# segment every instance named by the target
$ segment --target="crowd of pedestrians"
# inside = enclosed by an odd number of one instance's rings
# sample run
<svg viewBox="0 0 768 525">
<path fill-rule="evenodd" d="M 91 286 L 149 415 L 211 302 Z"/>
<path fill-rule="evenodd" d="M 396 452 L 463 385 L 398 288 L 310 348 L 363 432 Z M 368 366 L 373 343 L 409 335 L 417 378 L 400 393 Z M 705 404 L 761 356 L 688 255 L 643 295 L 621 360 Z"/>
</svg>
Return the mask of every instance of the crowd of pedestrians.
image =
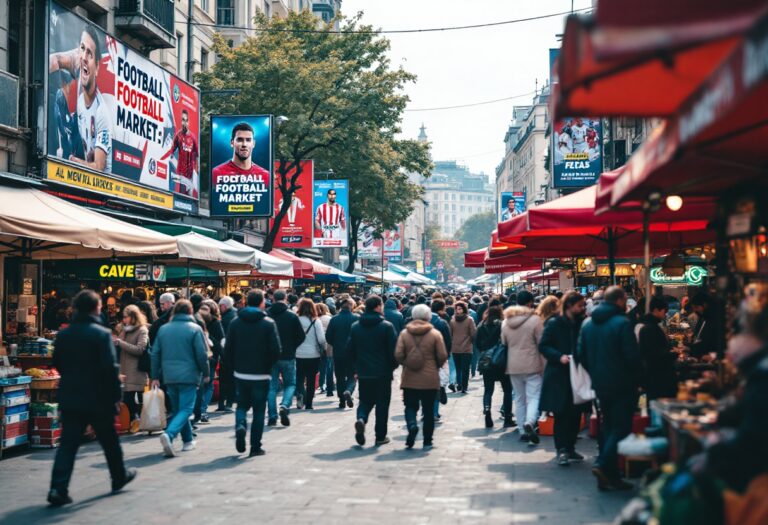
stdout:
<svg viewBox="0 0 768 525">
<path fill-rule="evenodd" d="M 157 299 L 159 317 L 151 303 L 124 306 L 117 334 L 102 325 L 100 296 L 85 289 L 72 301 L 75 317 L 56 339 L 55 365 L 62 374 L 60 399 L 65 429 L 53 472 L 49 501 L 54 504 L 69 503 L 68 486 L 82 429 L 90 423 L 106 452 L 115 491 L 134 478 L 135 471 L 126 470 L 112 422 L 115 404 L 122 400 L 130 412 L 132 433 L 138 431 L 142 392 L 148 387 L 164 389 L 169 409 L 167 425 L 158 438 L 165 457 L 195 450 L 197 426 L 209 423 L 209 407 L 218 377 L 218 412 L 225 414 L 236 408 L 234 422 L 236 451 L 246 453 L 250 412 L 249 457 L 264 455 L 264 426 L 291 426 L 291 409 L 312 411 L 317 393 L 337 398 L 340 413 L 357 407 L 349 426 L 357 445 L 365 446 L 371 412 L 375 446 L 388 445 L 393 380 L 397 369 L 406 426 L 406 448 L 413 448 L 421 431 L 424 449 L 434 447 L 436 424 L 441 421 L 440 405 L 449 402 L 447 391 L 465 395 L 476 372 L 482 374 L 484 427 L 494 427 L 493 396 L 498 384 L 503 394 L 500 410 L 504 428 L 517 428 L 519 439 L 534 448 L 540 441 L 538 426 L 542 412 L 554 414 L 554 438 L 557 464 L 563 466 L 586 459 L 575 450 L 583 416 L 598 409 L 602 419 L 598 454 L 593 471 L 601 490 L 621 490 L 632 487 L 621 480 L 617 468 L 617 443 L 629 434 L 641 385 L 651 397 L 667 396 L 674 387 L 668 343 L 659 325 L 669 308 L 661 298 L 651 302 L 651 313 L 632 322 L 626 291 L 612 286 L 589 301 L 575 291 L 537 298 L 527 289 L 503 295 L 455 294 L 421 294 L 359 297 L 346 294 L 300 297 L 291 290 L 254 290 L 213 299 L 194 294 L 187 300 L 166 292 Z M 597 405 L 574 403 L 568 366 L 575 359 L 591 374 Z M 181 436 L 181 448 L 173 443 Z"/>
</svg>

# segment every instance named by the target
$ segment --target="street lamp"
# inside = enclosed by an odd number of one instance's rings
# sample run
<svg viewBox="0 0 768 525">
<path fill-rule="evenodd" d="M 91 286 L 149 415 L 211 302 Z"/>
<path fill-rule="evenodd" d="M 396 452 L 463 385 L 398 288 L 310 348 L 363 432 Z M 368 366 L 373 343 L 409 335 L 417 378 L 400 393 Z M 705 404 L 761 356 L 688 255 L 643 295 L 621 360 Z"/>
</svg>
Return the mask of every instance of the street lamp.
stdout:
<svg viewBox="0 0 768 525">
<path fill-rule="evenodd" d="M 290 120 L 288 117 L 282 115 L 275 117 L 275 121 L 276 123 L 278 128 L 282 126 L 282 125 Z"/>
</svg>

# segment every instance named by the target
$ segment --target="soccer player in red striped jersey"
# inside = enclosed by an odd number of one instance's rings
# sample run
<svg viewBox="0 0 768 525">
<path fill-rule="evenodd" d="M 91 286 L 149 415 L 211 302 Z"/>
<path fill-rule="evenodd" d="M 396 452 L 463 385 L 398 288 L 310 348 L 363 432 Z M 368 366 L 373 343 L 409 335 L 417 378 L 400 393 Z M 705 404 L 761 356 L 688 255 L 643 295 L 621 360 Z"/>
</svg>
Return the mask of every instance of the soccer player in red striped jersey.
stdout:
<svg viewBox="0 0 768 525">
<path fill-rule="evenodd" d="M 175 183 L 174 192 L 186 195 L 190 195 L 194 187 L 194 173 L 197 169 L 198 146 L 195 137 L 189 130 L 189 114 L 185 108 L 182 112 L 181 128 L 175 135 L 170 150 L 163 155 L 160 160 L 164 160 L 169 157 L 178 149 L 178 160 L 176 168 L 176 174 L 172 179 Z"/>
<path fill-rule="evenodd" d="M 269 181 L 269 171 L 252 162 L 252 152 L 255 144 L 253 128 L 247 122 L 240 122 L 233 127 L 231 137 L 231 145 L 233 149 L 233 155 L 232 159 L 213 168 L 212 173 L 214 186 L 217 182 L 217 177 L 225 175 L 260 175 L 262 179 L 265 183 Z"/>
<path fill-rule="evenodd" d="M 337 193 L 335 189 L 329 189 L 327 193 L 327 202 L 318 206 L 315 217 L 315 229 L 322 232 L 322 238 L 327 239 L 343 239 L 346 235 L 346 221 L 344 208 L 336 202 Z"/>
</svg>

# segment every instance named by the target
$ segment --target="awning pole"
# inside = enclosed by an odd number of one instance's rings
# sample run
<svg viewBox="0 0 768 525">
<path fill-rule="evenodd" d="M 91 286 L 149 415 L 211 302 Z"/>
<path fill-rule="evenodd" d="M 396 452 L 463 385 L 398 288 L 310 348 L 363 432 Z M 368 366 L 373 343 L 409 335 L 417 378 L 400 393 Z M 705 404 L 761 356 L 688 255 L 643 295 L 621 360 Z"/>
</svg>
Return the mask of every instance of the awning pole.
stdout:
<svg viewBox="0 0 768 525">
<path fill-rule="evenodd" d="M 189 259 L 187 259 L 186 266 L 186 298 L 189 299 L 190 295 L 191 286 L 190 277 L 190 263 Z"/>
<path fill-rule="evenodd" d="M 615 259 L 616 243 L 614 230 L 611 226 L 608 229 L 608 240 L 609 272 L 611 285 L 616 285 L 615 264 Z"/>
<path fill-rule="evenodd" d="M 650 237 L 649 233 L 650 213 L 650 209 L 643 209 L 643 234 L 644 256 L 645 282 L 645 314 L 650 313 L 651 286 L 650 275 L 651 258 L 650 257 Z"/>
</svg>

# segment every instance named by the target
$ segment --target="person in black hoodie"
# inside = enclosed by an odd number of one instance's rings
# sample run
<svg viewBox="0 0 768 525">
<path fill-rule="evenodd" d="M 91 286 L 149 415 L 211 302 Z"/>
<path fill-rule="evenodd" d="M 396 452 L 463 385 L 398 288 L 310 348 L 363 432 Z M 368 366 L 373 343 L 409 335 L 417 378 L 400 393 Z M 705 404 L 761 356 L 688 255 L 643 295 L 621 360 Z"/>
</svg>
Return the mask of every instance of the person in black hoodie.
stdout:
<svg viewBox="0 0 768 525">
<path fill-rule="evenodd" d="M 289 413 L 296 387 L 296 348 L 303 342 L 306 337 L 298 316 L 290 310 L 286 298 L 286 293 L 282 290 L 276 290 L 273 295 L 275 303 L 268 309 L 268 314 L 276 323 L 282 349 L 278 360 L 273 367 L 268 399 L 268 424 L 273 427 L 276 423 L 278 415 L 277 396 L 281 375 L 283 384 L 283 396 L 279 411 L 280 421 L 283 426 L 290 426 Z"/>
<path fill-rule="evenodd" d="M 354 406 L 352 395 L 355 389 L 356 383 L 354 371 L 354 364 L 352 358 L 348 353 L 347 344 L 353 324 L 359 320 L 359 316 L 351 311 L 353 304 L 352 300 L 347 296 L 342 296 L 339 300 L 339 313 L 331 319 L 325 337 L 332 350 L 335 376 L 339 401 L 338 409 L 344 409 L 345 405 L 350 408 Z"/>
<path fill-rule="evenodd" d="M 114 419 L 118 404 L 122 398 L 121 383 L 118 375 L 119 369 L 110 330 L 102 325 L 100 320 L 101 300 L 98 294 L 91 290 L 83 290 L 74 297 L 73 304 L 76 315 L 69 327 L 61 331 L 56 338 L 53 364 L 61 375 L 58 397 L 62 423 L 61 443 L 55 457 L 48 500 L 53 507 L 73 503 L 68 491 L 75 459 L 84 432 L 88 424 L 92 426 L 104 451 L 112 481 L 112 491 L 116 492 L 136 477 L 135 469 L 126 470 L 122 450 L 114 425 Z"/>
<path fill-rule="evenodd" d="M 660 326 L 666 317 L 669 308 L 667 303 L 662 297 L 652 296 L 650 303 L 650 313 L 641 316 L 636 328 L 639 346 L 645 365 L 645 379 L 643 383 L 648 401 L 660 398 L 675 397 L 677 392 L 677 379 L 674 364 L 677 358 L 677 354 L 671 351 L 671 346 L 668 338 Z"/>
<path fill-rule="evenodd" d="M 634 486 L 621 480 L 618 470 L 618 443 L 631 432 L 633 415 L 637 407 L 638 392 L 643 364 L 641 354 L 629 320 L 625 314 L 627 301 L 626 293 L 619 286 L 611 286 L 606 290 L 601 303 L 593 310 L 591 318 L 583 323 L 577 346 L 576 359 L 589 373 L 603 419 L 598 439 L 599 454 L 592 472 L 597 479 L 598 490 L 630 490 Z"/>
<path fill-rule="evenodd" d="M 500 382 L 503 392 L 503 402 L 502 411 L 504 415 L 504 427 L 509 428 L 516 425 L 512 416 L 512 388 L 509 376 L 504 370 L 498 371 L 489 370 L 483 373 L 484 388 L 483 401 L 486 428 L 493 428 L 493 419 L 491 411 L 491 405 L 496 381 Z M 477 330 L 476 343 L 479 353 L 481 354 L 491 349 L 500 342 L 503 311 L 498 303 L 486 309 L 480 325 Z"/>
<path fill-rule="evenodd" d="M 246 452 L 245 438 L 247 430 L 247 412 L 253 406 L 253 419 L 251 428 L 249 457 L 264 455 L 261 441 L 264 427 L 264 416 L 266 408 L 269 385 L 272 378 L 272 370 L 281 353 L 281 346 L 275 322 L 269 318 L 264 310 L 264 294 L 260 291 L 250 291 L 246 299 L 246 307 L 240 310 L 237 318 L 231 322 L 227 334 L 224 353 L 227 365 L 233 371 L 237 385 L 238 399 L 236 413 L 236 450 L 241 453 Z"/>
<path fill-rule="evenodd" d="M 383 318 L 383 303 L 380 297 L 375 295 L 367 298 L 365 302 L 365 310 L 360 319 L 352 325 L 348 346 L 348 353 L 352 357 L 357 373 L 360 385 L 360 396 L 355 425 L 355 439 L 360 446 L 365 445 L 365 427 L 371 410 L 376 409 L 375 433 L 377 447 L 391 442 L 387 435 L 388 412 L 391 398 L 393 372 L 398 366 L 395 356 L 397 337 L 393 325 Z"/>
<path fill-rule="evenodd" d="M 547 363 L 544 371 L 542 391 L 540 401 L 540 410 L 554 413 L 554 438 L 558 464 L 566 467 L 572 462 L 579 462 L 584 460 L 583 456 L 575 451 L 580 424 L 585 405 L 574 405 L 572 387 L 570 377 L 570 360 L 576 349 L 579 333 L 586 311 L 585 297 L 575 291 L 570 291 L 562 298 L 561 315 L 552 317 L 546 322 L 538 350 L 546 359 Z"/>
</svg>

